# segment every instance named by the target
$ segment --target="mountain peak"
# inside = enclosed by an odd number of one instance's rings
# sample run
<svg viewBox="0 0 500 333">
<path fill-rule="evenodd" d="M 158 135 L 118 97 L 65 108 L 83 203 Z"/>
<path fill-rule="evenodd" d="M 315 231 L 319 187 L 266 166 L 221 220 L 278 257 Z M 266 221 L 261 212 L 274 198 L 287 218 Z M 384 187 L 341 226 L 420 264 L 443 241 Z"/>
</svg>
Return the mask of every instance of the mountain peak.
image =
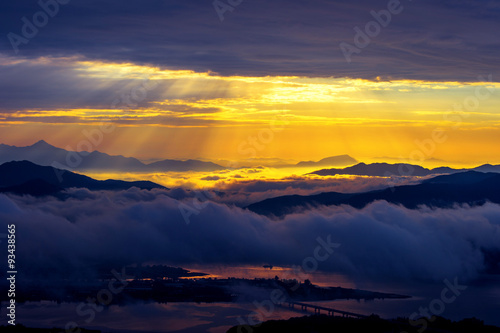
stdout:
<svg viewBox="0 0 500 333">
<path fill-rule="evenodd" d="M 48 147 L 54 147 L 48 143 L 47 142 L 43 140 L 39 140 L 39 141 L 32 145 L 32 147 L 35 146 L 39 147 L 43 146 Z"/>
</svg>

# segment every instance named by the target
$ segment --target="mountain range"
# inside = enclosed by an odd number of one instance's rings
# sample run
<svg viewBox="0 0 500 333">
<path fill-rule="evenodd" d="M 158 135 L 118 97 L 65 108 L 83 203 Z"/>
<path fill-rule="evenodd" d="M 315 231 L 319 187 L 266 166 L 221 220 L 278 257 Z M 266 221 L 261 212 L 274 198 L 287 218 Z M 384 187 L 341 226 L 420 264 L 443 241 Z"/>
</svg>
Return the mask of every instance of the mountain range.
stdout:
<svg viewBox="0 0 500 333">
<path fill-rule="evenodd" d="M 382 200 L 412 209 L 422 206 L 449 208 L 457 204 L 481 205 L 487 202 L 500 203 L 500 173 L 492 172 L 467 171 L 437 176 L 424 180 L 419 184 L 390 187 L 380 190 L 358 193 L 327 192 L 310 196 L 294 195 L 283 196 L 267 199 L 250 205 L 245 208 L 259 214 L 278 217 L 320 206 L 347 205 L 357 208 L 362 208 L 375 201 Z M 86 188 L 93 191 L 98 190 L 124 190 L 134 187 L 142 189 L 166 188 L 149 181 L 138 181 L 130 182 L 112 179 L 103 181 L 93 179 L 87 176 L 49 166 L 41 166 L 28 161 L 13 161 L 0 165 L 0 193 L 5 192 L 20 194 L 29 194 L 34 196 L 55 195 L 68 188 Z"/>
<path fill-rule="evenodd" d="M 416 165 L 401 163 L 394 164 L 382 163 L 372 163 L 370 164 L 360 163 L 353 166 L 342 168 L 323 169 L 309 173 L 322 176 L 347 175 L 372 176 L 384 177 L 395 176 L 416 176 L 421 177 L 440 174 L 450 174 L 468 171 L 491 172 L 496 172 L 500 173 L 500 165 L 493 165 L 487 164 L 471 169 L 455 169 L 448 167 L 441 167 L 429 169 Z"/>
<path fill-rule="evenodd" d="M 228 168 L 212 162 L 191 159 L 187 160 L 179 160 L 167 159 L 149 163 L 145 163 L 133 157 L 115 156 L 97 151 L 89 152 L 82 151 L 78 152 L 67 150 L 53 146 L 43 140 L 41 140 L 30 146 L 20 147 L 0 144 L 0 164 L 12 161 L 28 161 L 43 166 L 50 166 L 60 169 L 81 172 L 182 172 L 190 171 L 209 172 L 227 169 Z M 382 163 L 374 163 L 370 164 L 360 163 L 350 155 L 339 155 L 324 158 L 318 161 L 302 161 L 295 164 L 282 165 L 281 167 L 325 167 L 337 166 L 337 168 L 320 169 L 311 173 L 319 176 L 344 175 L 377 176 L 381 177 L 396 176 L 425 176 L 441 174 L 448 174 L 467 171 L 469 169 L 456 169 L 445 167 L 429 169 L 416 165 L 401 163 L 394 164 Z M 500 165 L 486 164 L 469 170 L 485 172 L 500 172 Z M 349 166 L 344 168 L 340 166 Z"/>
<path fill-rule="evenodd" d="M 165 172 L 172 171 L 176 172 L 195 171 L 203 171 L 208 172 L 227 169 L 228 168 L 215 163 L 191 159 L 187 160 L 181 160 L 167 159 L 149 163 L 145 163 L 133 157 L 125 157 L 120 155 L 114 156 L 97 151 L 89 152 L 81 151 L 79 152 L 67 150 L 53 146 L 43 140 L 41 140 L 30 146 L 20 147 L 0 144 L 0 164 L 12 161 L 30 161 L 36 164 L 46 166 L 51 166 L 63 169 L 78 171 L 102 171 L 125 172 Z M 318 161 L 302 161 L 295 164 L 286 164 L 280 165 L 277 167 L 338 167 L 351 165 L 357 163 L 357 160 L 348 155 L 338 155 L 324 158 Z"/>
<path fill-rule="evenodd" d="M 424 205 L 431 207 L 452 207 L 457 204 L 481 205 L 487 202 L 500 203 L 500 173 L 486 173 L 475 171 L 467 171 L 459 173 L 438 176 L 425 180 L 421 184 L 390 187 L 385 189 L 361 193 L 349 193 L 327 192 L 315 195 L 304 196 L 298 195 L 290 195 L 267 199 L 247 206 L 248 210 L 264 215 L 280 217 L 292 213 L 320 206 L 341 205 L 348 205 L 358 208 L 362 208 L 372 202 L 379 200 L 384 200 L 391 203 L 399 204 L 411 209 Z"/>
<path fill-rule="evenodd" d="M 12 161 L 29 161 L 42 166 L 52 166 L 57 168 L 78 171 L 102 171 L 125 172 L 156 172 L 179 171 L 212 171 L 225 169 L 224 167 L 211 162 L 195 160 L 172 160 L 168 159 L 148 164 L 146 164 L 133 157 L 113 156 L 98 151 L 88 152 L 80 152 L 70 151 L 53 146 L 42 140 L 41 140 L 30 146 L 19 147 L 0 144 L 0 164 Z"/>
<path fill-rule="evenodd" d="M 51 195 L 68 188 L 86 188 L 90 190 L 125 190 L 134 187 L 142 189 L 166 188 L 150 181 L 136 181 L 130 182 L 118 180 L 107 180 L 101 181 L 82 175 L 65 170 L 54 168 L 50 166 L 41 166 L 28 161 L 13 161 L 0 165 L 0 192 L 7 192 L 19 194 L 29 194 L 35 196 Z"/>
</svg>

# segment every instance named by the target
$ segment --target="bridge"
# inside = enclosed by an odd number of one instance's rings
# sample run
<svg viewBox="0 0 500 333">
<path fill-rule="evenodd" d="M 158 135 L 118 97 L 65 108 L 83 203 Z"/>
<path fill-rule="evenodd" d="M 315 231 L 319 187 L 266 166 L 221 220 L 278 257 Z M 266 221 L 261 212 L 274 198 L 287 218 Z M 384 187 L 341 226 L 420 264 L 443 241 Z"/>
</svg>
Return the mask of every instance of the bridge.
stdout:
<svg viewBox="0 0 500 333">
<path fill-rule="evenodd" d="M 314 310 L 314 314 L 321 314 L 321 310 L 322 311 L 330 316 L 334 316 L 336 314 L 343 316 L 341 317 L 364 318 L 368 317 L 368 316 L 351 312 L 344 311 L 326 307 L 309 304 L 300 302 L 290 301 L 284 301 L 279 304 L 280 306 L 285 307 L 299 311 L 308 312 L 308 308 Z M 297 305 L 297 309 L 294 307 Z M 300 306 L 300 311 L 298 308 Z"/>
</svg>

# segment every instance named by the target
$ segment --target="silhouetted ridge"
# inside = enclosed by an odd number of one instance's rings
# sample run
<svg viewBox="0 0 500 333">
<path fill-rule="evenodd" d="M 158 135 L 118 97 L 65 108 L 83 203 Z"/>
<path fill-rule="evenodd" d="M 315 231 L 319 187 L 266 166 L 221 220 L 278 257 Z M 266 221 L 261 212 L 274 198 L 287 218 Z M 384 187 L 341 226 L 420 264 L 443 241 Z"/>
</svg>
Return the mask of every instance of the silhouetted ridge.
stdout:
<svg viewBox="0 0 500 333">
<path fill-rule="evenodd" d="M 249 205 L 247 208 L 256 213 L 264 215 L 268 215 L 281 216 L 301 211 L 307 208 L 312 208 L 324 205 L 333 205 L 340 204 L 352 196 L 352 194 L 347 194 L 335 192 L 327 192 L 316 195 L 308 196 L 294 195 L 282 196 L 268 199 Z"/>
<path fill-rule="evenodd" d="M 407 318 L 399 318 L 388 320 L 382 319 L 378 316 L 373 314 L 365 318 L 360 319 L 336 316 L 327 316 L 325 313 L 320 315 L 316 315 L 297 317 L 285 320 L 269 320 L 254 326 L 245 325 L 235 326 L 229 329 L 226 333 L 238 333 L 242 332 L 265 333 L 287 332 L 300 333 L 354 333 L 365 332 L 378 333 L 397 332 L 418 333 L 422 332 L 435 333 L 500 333 L 500 328 L 494 326 L 486 325 L 481 320 L 474 318 L 469 318 L 456 322 L 435 315 L 433 320 L 424 319 L 420 320 L 413 319 L 419 324 L 411 324 L 413 322 Z M 421 321 L 425 322 L 425 327 L 419 323 Z"/>
<path fill-rule="evenodd" d="M 383 177 L 394 176 L 426 176 L 434 174 L 459 172 L 464 170 L 458 170 L 446 167 L 442 167 L 434 169 L 427 169 L 417 165 L 402 163 L 397 164 L 379 163 L 366 164 L 364 163 L 360 163 L 353 166 L 340 169 L 339 168 L 325 169 L 312 172 L 311 174 L 315 174 L 324 176 L 331 175 L 350 175 L 373 176 Z"/>
<path fill-rule="evenodd" d="M 135 158 L 131 157 L 125 157 L 120 155 L 112 156 L 98 151 L 86 152 L 78 152 L 70 151 L 52 146 L 43 140 L 41 140 L 30 146 L 19 147 L 0 144 L 0 164 L 5 162 L 26 160 L 42 166 L 54 166 L 61 169 L 67 169 L 81 171 L 93 170 L 102 171 L 129 172 L 155 172 L 178 171 L 212 171 L 226 169 L 214 163 L 195 160 L 179 161 L 181 160 L 166 160 L 155 162 L 150 164 L 146 164 Z"/>
<path fill-rule="evenodd" d="M 423 183 L 430 183 L 453 184 L 471 184 L 478 183 L 482 182 L 486 180 L 490 180 L 495 181 L 500 175 L 496 173 L 487 173 L 472 171 L 468 171 L 466 172 L 450 175 L 437 176 L 427 180 L 424 180 Z"/>
<path fill-rule="evenodd" d="M 5 192 L 17 194 L 26 194 L 34 196 L 43 196 L 55 194 L 63 190 L 63 188 L 49 183 L 42 179 L 34 179 L 26 182 L 22 184 L 6 187 L 0 188 L 0 192 L 5 193 Z"/>
<path fill-rule="evenodd" d="M 76 187 L 79 188 L 86 188 L 90 190 L 124 190 L 133 187 L 137 187 L 143 189 L 164 188 L 163 186 L 147 181 L 140 181 L 130 182 L 118 180 L 111 180 L 99 181 L 86 176 L 48 166 L 40 166 L 28 161 L 18 161 L 14 162 L 8 162 L 0 165 L 0 191 L 22 194 L 43 195 L 52 194 L 66 188 Z"/>
<path fill-rule="evenodd" d="M 451 207 L 456 204 L 482 205 L 487 202 L 500 203 L 500 173 L 484 173 L 471 171 L 455 174 L 439 176 L 426 180 L 422 184 L 399 186 L 370 192 L 351 194 L 344 194 L 335 192 L 323 193 L 319 195 L 305 196 L 287 196 L 272 198 L 249 205 L 248 209 L 259 214 L 281 216 L 294 212 L 307 209 L 313 207 L 345 204 L 358 208 L 362 208 L 374 201 L 381 200 L 396 204 L 400 204 L 410 209 L 414 209 L 421 205 L 433 207 Z"/>
<path fill-rule="evenodd" d="M 421 177 L 440 174 L 450 174 L 468 171 L 491 172 L 500 173 L 500 165 L 492 165 L 488 164 L 469 169 L 456 169 L 448 167 L 439 167 L 431 169 L 428 169 L 421 166 L 404 163 L 391 164 L 387 163 L 374 163 L 370 164 L 360 163 L 353 166 L 342 168 L 321 169 L 310 173 L 323 176 L 346 175 L 373 176 L 383 177 L 396 176 L 414 176 Z"/>
</svg>

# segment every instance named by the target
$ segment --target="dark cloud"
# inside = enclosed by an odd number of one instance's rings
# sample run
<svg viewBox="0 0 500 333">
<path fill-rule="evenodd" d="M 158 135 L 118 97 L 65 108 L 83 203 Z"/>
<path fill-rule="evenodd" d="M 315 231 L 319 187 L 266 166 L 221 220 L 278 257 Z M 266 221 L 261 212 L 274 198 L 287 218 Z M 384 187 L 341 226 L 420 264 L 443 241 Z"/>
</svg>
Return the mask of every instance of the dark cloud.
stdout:
<svg viewBox="0 0 500 333">
<path fill-rule="evenodd" d="M 88 72 L 82 73 L 80 61 L 87 60 L 82 57 L 68 58 L 32 59 L 22 59 L 18 60 L 14 57 L 4 57 L 0 56 L 0 99 L 3 101 L 0 110 L 11 112 L 25 109 L 32 110 L 45 110 L 50 109 L 66 110 L 74 108 L 94 108 L 123 110 L 121 114 L 135 116 L 146 108 L 153 108 L 161 112 L 169 112 L 176 115 L 186 115 L 198 113 L 214 113 L 220 110 L 215 107 L 208 107 L 202 108 L 180 104 L 157 104 L 166 100 L 183 99 L 187 102 L 191 99 L 218 98 L 227 97 L 227 83 L 222 80 L 203 80 L 186 82 L 182 79 L 174 79 L 150 80 L 148 74 L 144 74 L 137 78 L 111 77 L 97 77 Z M 146 124 L 170 122 L 168 115 L 146 118 L 138 121 Z M 42 118 L 38 121 L 47 122 L 52 121 L 71 122 L 76 120 L 70 117 L 63 117 L 56 119 Z M 9 121 L 22 121 L 29 120 L 29 116 L 5 119 Z M 195 89 L 182 89 L 188 84 Z"/>
<path fill-rule="evenodd" d="M 456 207 L 452 209 L 428 209 L 410 210 L 383 202 L 376 202 L 361 210 L 345 207 L 326 208 L 303 214 L 290 215 L 279 221 L 273 221 L 245 210 L 211 202 L 196 206 L 191 198 L 180 201 L 167 197 L 164 192 L 132 189 L 128 191 L 89 193 L 83 190 L 73 190 L 71 198 L 63 202 L 51 198 L 11 197 L 0 194 L 0 216 L 3 224 L 16 223 L 16 254 L 25 274 L 68 274 L 99 265 L 111 265 L 115 267 L 135 263 L 160 262 L 180 265 L 193 264 L 248 264 L 301 265 L 304 259 L 312 255 L 319 237 L 341 244 L 328 260 L 320 263 L 319 270 L 342 272 L 354 277 L 389 278 L 416 280 L 441 280 L 446 277 L 459 276 L 463 280 L 475 278 L 485 267 L 483 250 L 500 251 L 498 240 L 500 232 L 500 205 L 488 204 L 481 207 Z M 190 216 L 188 225 L 180 212 L 180 207 L 198 207 L 198 213 Z"/>
<path fill-rule="evenodd" d="M 369 11 L 387 9 L 388 0 L 338 1 L 317 0 L 307 1 L 290 0 L 266 1 L 262 0 L 244 1 L 231 12 L 226 12 L 224 22 L 220 21 L 211 0 L 169 1 L 151 0 L 146 2 L 115 0 L 104 1 L 72 0 L 69 4 L 60 6 L 59 13 L 48 22 L 28 44 L 19 46 L 19 56 L 33 57 L 51 55 L 82 55 L 90 59 L 153 64 L 170 68 L 193 69 L 197 71 L 213 71 L 226 75 L 274 75 L 337 76 L 358 77 L 372 79 L 377 77 L 437 80 L 450 80 L 477 81 L 477 76 L 497 72 L 497 61 L 500 49 L 496 32 L 499 27 L 500 6 L 494 1 L 410 1 L 402 0 L 403 12 L 393 16 L 389 25 L 382 30 L 360 54 L 354 54 L 352 63 L 347 63 L 339 47 L 340 42 L 353 43 L 354 27 L 364 28 L 367 22 L 374 20 Z M 30 19 L 40 8 L 35 0 L 25 1 L 5 1 L 0 6 L 0 30 L 4 33 L 0 45 L 0 53 L 15 55 L 7 37 L 8 32 L 20 33 L 24 16 Z"/>
</svg>

